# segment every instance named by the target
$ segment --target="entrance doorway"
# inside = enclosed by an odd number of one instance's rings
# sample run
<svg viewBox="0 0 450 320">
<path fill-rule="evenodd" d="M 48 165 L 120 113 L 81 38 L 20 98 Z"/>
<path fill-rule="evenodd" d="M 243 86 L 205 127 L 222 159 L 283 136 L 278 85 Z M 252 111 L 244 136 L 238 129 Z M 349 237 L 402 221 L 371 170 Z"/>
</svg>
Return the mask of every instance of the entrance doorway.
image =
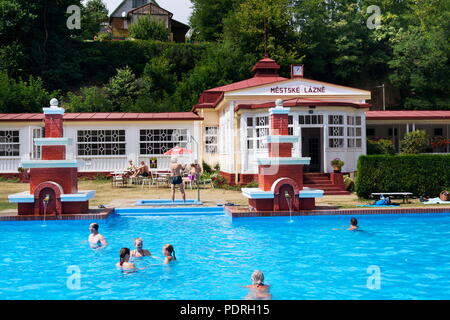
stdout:
<svg viewBox="0 0 450 320">
<path fill-rule="evenodd" d="M 304 165 L 304 172 L 322 172 L 322 140 L 322 128 L 302 128 L 301 134 L 302 140 L 302 147 L 301 149 L 302 157 L 310 157 L 311 159 L 310 165 Z"/>
</svg>

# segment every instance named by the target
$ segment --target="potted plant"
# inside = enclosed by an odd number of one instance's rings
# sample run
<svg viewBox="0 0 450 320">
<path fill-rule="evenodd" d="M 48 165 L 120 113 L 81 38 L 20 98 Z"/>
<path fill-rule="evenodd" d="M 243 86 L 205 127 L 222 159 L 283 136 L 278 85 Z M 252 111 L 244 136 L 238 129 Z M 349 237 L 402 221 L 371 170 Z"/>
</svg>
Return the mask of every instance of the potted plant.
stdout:
<svg viewBox="0 0 450 320">
<path fill-rule="evenodd" d="M 340 173 L 343 166 L 344 166 L 345 162 L 338 158 L 336 158 L 331 161 L 331 166 L 333 167 L 333 171 L 336 173 Z"/>
</svg>

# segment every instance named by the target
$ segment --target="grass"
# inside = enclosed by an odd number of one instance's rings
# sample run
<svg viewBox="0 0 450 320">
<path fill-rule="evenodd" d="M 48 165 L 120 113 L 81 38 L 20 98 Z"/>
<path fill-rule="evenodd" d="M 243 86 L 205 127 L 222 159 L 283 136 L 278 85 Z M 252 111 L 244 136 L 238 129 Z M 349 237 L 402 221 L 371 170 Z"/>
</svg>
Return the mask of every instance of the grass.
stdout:
<svg viewBox="0 0 450 320">
<path fill-rule="evenodd" d="M 96 190 L 96 195 L 90 202 L 91 207 L 96 207 L 101 204 L 116 207 L 126 207 L 133 206 L 137 200 L 152 199 L 171 199 L 171 192 L 169 188 L 160 188 L 144 186 L 144 189 L 139 185 L 135 185 L 124 187 L 117 187 L 113 188 L 110 181 L 100 180 L 85 180 L 78 183 L 79 190 Z M 201 199 L 205 205 L 214 206 L 221 203 L 230 202 L 241 205 L 248 205 L 248 200 L 238 191 L 232 190 L 214 189 L 202 186 L 201 191 Z M 374 199 L 358 199 L 355 194 L 340 196 L 327 196 L 317 199 L 317 205 L 326 206 L 334 206 L 340 208 L 357 208 L 357 205 L 368 204 L 372 203 Z M 29 184 L 14 182 L 0 181 L 0 211 L 7 209 L 16 209 L 18 205 L 9 203 L 7 198 L 9 194 L 25 191 L 29 190 Z M 410 199 L 410 203 L 404 205 L 401 199 L 397 199 L 392 202 L 400 203 L 402 207 L 414 207 L 425 206 L 417 199 Z M 197 191 L 186 188 L 186 193 L 187 199 L 197 199 Z M 180 191 L 176 190 L 176 200 L 181 198 Z M 441 207 L 450 205 L 424 205 L 426 206 Z"/>
</svg>

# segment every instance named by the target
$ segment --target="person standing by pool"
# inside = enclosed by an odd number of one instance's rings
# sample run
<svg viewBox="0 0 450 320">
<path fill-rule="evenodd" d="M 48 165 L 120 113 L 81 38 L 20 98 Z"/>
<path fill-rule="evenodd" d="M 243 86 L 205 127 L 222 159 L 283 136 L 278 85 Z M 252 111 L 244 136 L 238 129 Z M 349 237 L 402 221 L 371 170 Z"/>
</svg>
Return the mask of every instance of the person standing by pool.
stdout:
<svg viewBox="0 0 450 320">
<path fill-rule="evenodd" d="M 357 230 L 359 229 L 358 222 L 356 218 L 352 217 L 350 221 L 350 227 L 346 230 L 352 230 L 350 231 Z"/>
<path fill-rule="evenodd" d="M 134 264 L 129 262 L 130 254 L 130 249 L 128 248 L 122 248 L 120 251 L 120 261 L 115 265 L 119 268 L 124 269 L 134 269 L 136 268 Z"/>
<path fill-rule="evenodd" d="M 91 248 L 96 249 L 104 247 L 106 247 L 108 244 L 104 236 L 102 235 L 98 232 L 99 226 L 97 223 L 91 223 L 89 227 L 89 229 L 91 233 L 88 238 L 88 241 Z"/>
<path fill-rule="evenodd" d="M 192 162 L 188 178 L 192 181 L 195 181 L 197 185 L 199 182 L 199 177 L 201 173 L 202 170 L 198 163 L 198 161 L 199 160 L 195 159 L 193 164 Z"/>
<path fill-rule="evenodd" d="M 178 163 L 176 158 L 172 158 L 170 168 L 171 175 L 171 179 L 172 199 L 172 203 L 174 203 L 175 197 L 175 188 L 178 184 L 179 186 L 181 194 L 182 192 L 183 202 L 186 202 L 186 198 L 185 193 L 184 186 L 182 178 L 182 173 L 185 169 L 185 167 Z"/>
<path fill-rule="evenodd" d="M 167 245 L 164 245 L 162 250 L 163 254 L 165 257 L 163 264 L 168 264 L 171 262 L 175 261 L 176 259 L 174 247 L 170 244 L 165 244 Z"/>
<path fill-rule="evenodd" d="M 139 237 L 134 240 L 134 244 L 136 248 L 135 250 L 132 250 L 130 256 L 134 258 L 149 256 L 151 256 L 151 254 L 149 250 L 143 249 L 143 242 L 142 238 Z"/>
<path fill-rule="evenodd" d="M 251 289 L 250 290 L 250 291 L 248 295 L 247 295 L 245 299 L 248 300 L 266 300 L 271 299 L 272 295 L 269 292 L 269 285 L 265 285 L 264 282 L 264 274 L 259 270 L 255 270 L 252 274 L 251 278 L 252 284 L 253 285 L 248 285 L 244 287 Z"/>
</svg>

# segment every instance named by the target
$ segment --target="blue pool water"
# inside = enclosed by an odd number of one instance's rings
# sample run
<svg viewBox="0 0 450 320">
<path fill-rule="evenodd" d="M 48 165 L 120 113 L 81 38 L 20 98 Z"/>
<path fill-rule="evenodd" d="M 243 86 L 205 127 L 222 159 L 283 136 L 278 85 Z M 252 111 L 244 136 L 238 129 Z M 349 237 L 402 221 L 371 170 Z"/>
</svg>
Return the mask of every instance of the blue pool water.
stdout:
<svg viewBox="0 0 450 320">
<path fill-rule="evenodd" d="M 174 200 L 174 202 L 171 201 L 173 200 L 156 199 L 152 199 L 154 200 L 138 200 L 135 204 L 135 205 L 140 206 L 147 206 L 176 205 L 200 205 L 204 204 L 200 201 L 191 199 L 187 199 L 184 203 L 183 200 Z"/>
<path fill-rule="evenodd" d="M 140 214 L 128 215 L 125 210 L 122 216 L 115 216 L 100 224 L 100 231 L 111 245 L 102 251 L 95 251 L 89 248 L 87 242 L 89 222 L 47 222 L 47 226 L 42 226 L 42 222 L 16 222 L 0 223 L 0 299 L 243 299 L 247 294 L 246 286 L 253 270 L 262 269 L 274 299 L 450 299 L 450 215 L 357 216 L 363 232 L 341 230 L 349 223 L 349 216 L 307 217 L 294 217 L 291 224 L 288 217 L 232 219 L 224 215 L 158 215 L 148 216 Z M 133 246 L 133 239 L 138 236 L 144 238 L 144 247 L 160 258 L 162 245 L 169 243 L 174 245 L 178 261 L 172 266 L 162 265 L 160 259 L 146 258 L 136 264 L 147 269 L 126 275 L 115 268 L 120 248 Z M 368 269 L 380 269 L 380 289 L 368 289 Z M 70 272 L 80 270 L 80 288 L 76 289 L 76 282 Z M 369 281 L 369 287 L 376 285 L 377 281 Z"/>
</svg>

